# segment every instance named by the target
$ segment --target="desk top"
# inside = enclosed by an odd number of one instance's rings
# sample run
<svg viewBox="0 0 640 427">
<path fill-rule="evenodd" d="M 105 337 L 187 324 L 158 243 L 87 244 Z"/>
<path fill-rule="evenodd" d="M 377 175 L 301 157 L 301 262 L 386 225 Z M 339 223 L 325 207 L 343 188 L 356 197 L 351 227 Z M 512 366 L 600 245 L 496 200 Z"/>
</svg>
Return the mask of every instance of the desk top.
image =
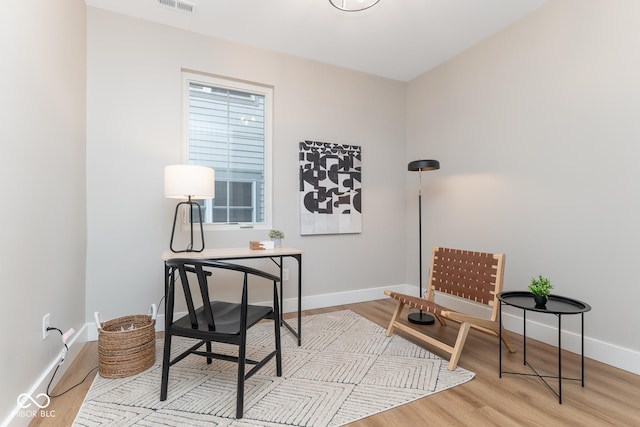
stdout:
<svg viewBox="0 0 640 427">
<path fill-rule="evenodd" d="M 258 250 L 253 250 L 249 248 L 219 248 L 205 249 L 201 252 L 187 252 L 175 253 L 169 250 L 163 251 L 162 256 L 163 261 L 176 258 L 201 259 L 207 259 L 211 260 L 226 259 L 261 258 L 298 255 L 303 254 L 302 250 L 293 248 L 281 247 L 281 248 Z"/>
</svg>

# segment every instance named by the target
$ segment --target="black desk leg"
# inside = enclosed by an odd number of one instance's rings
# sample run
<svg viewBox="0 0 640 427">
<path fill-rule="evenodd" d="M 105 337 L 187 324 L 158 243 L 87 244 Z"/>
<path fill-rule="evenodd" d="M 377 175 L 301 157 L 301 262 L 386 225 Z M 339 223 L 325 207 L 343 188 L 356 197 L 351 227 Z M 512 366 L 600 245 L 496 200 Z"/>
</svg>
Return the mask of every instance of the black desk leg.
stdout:
<svg viewBox="0 0 640 427">
<path fill-rule="evenodd" d="M 301 324 L 302 298 L 302 256 L 298 254 L 295 257 L 298 263 L 298 314 L 297 312 L 298 318 L 298 346 L 301 346 L 301 342 L 302 328 Z"/>
<path fill-rule="evenodd" d="M 283 260 L 283 256 L 279 257 L 280 277 L 280 324 L 282 327 L 283 323 L 284 306 L 283 303 L 283 266 L 284 268 Z"/>
<path fill-rule="evenodd" d="M 281 312 L 280 319 L 281 325 L 285 326 L 298 340 L 298 346 L 301 346 L 301 334 L 302 330 L 301 323 L 301 309 L 302 305 L 301 301 L 302 285 L 302 258 L 300 254 L 293 255 L 287 255 L 296 259 L 298 263 L 298 288 L 297 325 L 298 327 L 296 332 L 284 319 L 283 286 L 283 270 L 284 266 L 283 261 L 283 256 L 278 257 L 279 263 L 272 256 L 271 259 L 280 269 L 280 302 Z"/>
</svg>

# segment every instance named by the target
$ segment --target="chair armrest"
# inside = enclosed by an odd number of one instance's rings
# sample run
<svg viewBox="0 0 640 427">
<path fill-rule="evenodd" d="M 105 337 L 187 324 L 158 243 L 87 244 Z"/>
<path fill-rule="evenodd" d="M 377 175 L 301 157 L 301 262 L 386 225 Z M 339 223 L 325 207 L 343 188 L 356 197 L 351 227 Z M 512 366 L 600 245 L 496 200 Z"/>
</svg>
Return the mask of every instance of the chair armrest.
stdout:
<svg viewBox="0 0 640 427">
<path fill-rule="evenodd" d="M 197 273 L 196 272 L 195 268 L 189 267 L 185 267 L 185 271 L 193 273 Z M 207 276 L 211 276 L 213 273 L 210 271 L 204 271 L 204 274 Z"/>
<path fill-rule="evenodd" d="M 448 310 L 450 311 L 443 311 L 442 314 L 444 317 L 460 323 L 464 322 L 468 322 L 484 328 L 493 330 L 497 330 L 497 322 L 493 321 L 489 319 L 484 319 L 476 316 L 468 315 L 458 312 Z"/>
</svg>

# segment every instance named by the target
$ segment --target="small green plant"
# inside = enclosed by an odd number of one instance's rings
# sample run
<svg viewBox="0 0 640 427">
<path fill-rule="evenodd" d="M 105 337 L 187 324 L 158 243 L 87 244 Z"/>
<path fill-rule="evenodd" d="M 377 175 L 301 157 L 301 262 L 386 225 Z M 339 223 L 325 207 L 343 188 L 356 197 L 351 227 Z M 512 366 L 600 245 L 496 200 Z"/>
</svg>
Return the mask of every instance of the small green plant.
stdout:
<svg viewBox="0 0 640 427">
<path fill-rule="evenodd" d="M 281 231 L 276 229 L 272 229 L 271 231 L 270 229 L 268 236 L 272 239 L 284 239 L 285 237 L 285 236 L 284 232 Z"/>
<path fill-rule="evenodd" d="M 532 278 L 531 283 L 528 287 L 529 290 L 532 294 L 544 297 L 548 297 L 551 293 L 553 286 L 550 281 L 550 280 L 540 275 L 538 278 Z"/>
</svg>

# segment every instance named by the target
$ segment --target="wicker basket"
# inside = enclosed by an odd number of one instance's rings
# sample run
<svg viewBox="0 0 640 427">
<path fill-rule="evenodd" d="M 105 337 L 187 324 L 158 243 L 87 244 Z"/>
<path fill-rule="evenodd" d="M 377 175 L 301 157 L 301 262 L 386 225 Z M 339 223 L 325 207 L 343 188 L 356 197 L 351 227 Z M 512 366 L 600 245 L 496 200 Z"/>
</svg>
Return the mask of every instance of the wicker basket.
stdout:
<svg viewBox="0 0 640 427">
<path fill-rule="evenodd" d="M 107 321 L 103 323 L 96 322 L 99 326 L 98 352 L 99 358 L 99 375 L 106 378 L 124 378 L 141 372 L 151 367 L 155 361 L 155 309 L 152 315 L 136 315 L 126 316 Z M 96 312 L 96 319 L 100 318 Z M 132 324 L 134 329 L 129 330 Z"/>
</svg>

